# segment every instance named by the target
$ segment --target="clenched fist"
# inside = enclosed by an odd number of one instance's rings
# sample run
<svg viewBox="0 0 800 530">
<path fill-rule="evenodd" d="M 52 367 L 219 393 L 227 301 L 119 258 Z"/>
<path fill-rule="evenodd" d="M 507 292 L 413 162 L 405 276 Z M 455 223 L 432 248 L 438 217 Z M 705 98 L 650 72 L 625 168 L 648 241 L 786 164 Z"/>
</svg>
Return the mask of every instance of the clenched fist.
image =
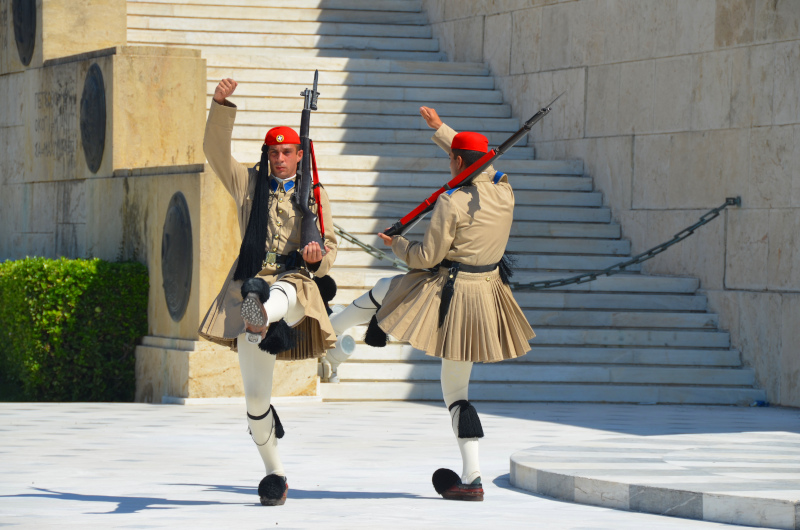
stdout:
<svg viewBox="0 0 800 530">
<path fill-rule="evenodd" d="M 233 94 L 238 84 L 235 80 L 228 78 L 222 79 L 216 88 L 213 98 L 218 104 L 223 105 L 227 97 Z"/>
<path fill-rule="evenodd" d="M 420 114 L 424 119 L 429 127 L 436 130 L 440 127 L 443 123 L 435 109 L 423 106 L 420 109 Z"/>
</svg>

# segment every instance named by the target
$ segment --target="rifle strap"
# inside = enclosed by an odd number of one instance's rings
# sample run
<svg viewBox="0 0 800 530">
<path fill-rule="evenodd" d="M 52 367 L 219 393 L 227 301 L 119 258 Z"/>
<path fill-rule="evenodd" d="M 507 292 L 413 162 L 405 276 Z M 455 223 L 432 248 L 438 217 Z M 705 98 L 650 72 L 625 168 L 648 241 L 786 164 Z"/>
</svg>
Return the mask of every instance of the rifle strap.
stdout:
<svg viewBox="0 0 800 530">
<path fill-rule="evenodd" d="M 320 186 L 316 161 L 314 152 L 313 141 L 309 140 L 310 144 L 313 180 L 312 180 L 314 196 L 315 201 L 317 205 L 317 214 L 319 221 L 321 235 L 324 241 L 325 233 L 322 204 L 321 205 Z"/>
</svg>

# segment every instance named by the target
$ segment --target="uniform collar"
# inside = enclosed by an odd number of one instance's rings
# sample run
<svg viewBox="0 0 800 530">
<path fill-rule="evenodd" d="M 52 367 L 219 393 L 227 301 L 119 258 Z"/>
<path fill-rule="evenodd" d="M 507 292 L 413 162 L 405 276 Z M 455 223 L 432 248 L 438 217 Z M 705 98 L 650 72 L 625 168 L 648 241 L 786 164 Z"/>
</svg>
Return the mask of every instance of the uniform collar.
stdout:
<svg viewBox="0 0 800 530">
<path fill-rule="evenodd" d="M 295 187 L 295 179 L 296 175 L 287 179 L 281 179 L 270 174 L 269 186 L 270 184 L 270 190 L 274 193 L 278 191 L 279 189 L 284 192 L 287 192 L 291 190 Z"/>
</svg>

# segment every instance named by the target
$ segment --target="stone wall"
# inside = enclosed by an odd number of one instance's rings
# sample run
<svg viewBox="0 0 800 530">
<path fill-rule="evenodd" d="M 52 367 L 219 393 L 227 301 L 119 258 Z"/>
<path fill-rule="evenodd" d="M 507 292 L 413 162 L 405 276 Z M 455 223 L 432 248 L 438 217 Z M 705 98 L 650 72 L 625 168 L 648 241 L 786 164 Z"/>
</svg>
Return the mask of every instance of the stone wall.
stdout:
<svg viewBox="0 0 800 530">
<path fill-rule="evenodd" d="M 487 62 L 516 117 L 526 119 L 561 90 L 568 91 L 531 135 L 539 159 L 581 158 L 637 253 L 667 239 L 730 196 L 741 196 L 744 204 L 644 266 L 648 273 L 698 276 L 711 303 L 746 363 L 755 368 L 759 385 L 766 389 L 772 403 L 800 407 L 800 146 L 800 1 L 784 0 L 423 0 L 436 35 L 452 60 Z"/>
</svg>

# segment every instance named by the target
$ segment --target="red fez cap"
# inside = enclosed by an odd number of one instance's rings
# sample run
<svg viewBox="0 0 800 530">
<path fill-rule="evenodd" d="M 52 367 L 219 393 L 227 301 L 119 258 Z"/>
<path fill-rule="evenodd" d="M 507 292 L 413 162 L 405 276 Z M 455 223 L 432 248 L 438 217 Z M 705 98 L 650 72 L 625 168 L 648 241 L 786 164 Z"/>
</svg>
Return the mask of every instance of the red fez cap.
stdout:
<svg viewBox="0 0 800 530">
<path fill-rule="evenodd" d="M 301 144 L 299 136 L 292 128 L 284 126 L 276 127 L 269 130 L 265 138 L 265 144 L 269 146 L 281 144 Z"/>
<path fill-rule="evenodd" d="M 487 137 L 481 134 L 473 132 L 460 132 L 454 137 L 451 145 L 451 149 L 459 149 L 475 151 L 486 153 L 488 152 L 488 141 Z"/>
</svg>

